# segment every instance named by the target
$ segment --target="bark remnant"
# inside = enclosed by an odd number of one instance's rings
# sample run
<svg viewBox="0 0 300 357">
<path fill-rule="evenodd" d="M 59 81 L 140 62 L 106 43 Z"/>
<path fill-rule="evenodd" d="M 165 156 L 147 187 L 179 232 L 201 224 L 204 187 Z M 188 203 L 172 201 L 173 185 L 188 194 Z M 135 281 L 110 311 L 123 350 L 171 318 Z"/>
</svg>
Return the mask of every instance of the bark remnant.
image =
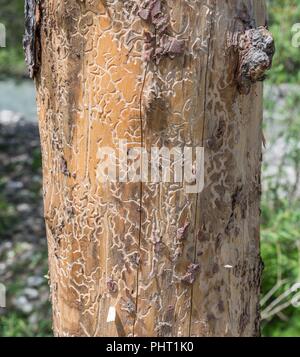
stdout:
<svg viewBox="0 0 300 357">
<path fill-rule="evenodd" d="M 275 52 L 275 47 L 272 35 L 264 26 L 259 26 L 261 27 L 247 29 L 244 34 L 240 36 L 239 45 L 239 57 L 238 80 L 238 87 L 241 94 L 249 94 L 251 86 L 255 82 L 264 80 L 266 71 L 271 68 L 273 56 Z"/>
<path fill-rule="evenodd" d="M 25 33 L 23 39 L 23 45 L 25 56 L 25 60 L 27 65 L 30 78 L 33 79 L 40 66 L 40 46 L 39 35 L 40 9 L 40 0 L 25 0 Z"/>
<path fill-rule="evenodd" d="M 183 53 L 184 51 L 184 40 L 181 40 L 168 34 L 169 21 L 169 17 L 164 5 L 161 0 L 145 0 L 141 5 L 141 7 L 138 13 L 140 18 L 153 26 L 155 30 L 153 34 L 149 32 L 145 31 L 144 60 L 148 62 L 153 59 L 158 64 L 163 56 L 168 56 L 173 59 L 174 57 Z"/>
</svg>

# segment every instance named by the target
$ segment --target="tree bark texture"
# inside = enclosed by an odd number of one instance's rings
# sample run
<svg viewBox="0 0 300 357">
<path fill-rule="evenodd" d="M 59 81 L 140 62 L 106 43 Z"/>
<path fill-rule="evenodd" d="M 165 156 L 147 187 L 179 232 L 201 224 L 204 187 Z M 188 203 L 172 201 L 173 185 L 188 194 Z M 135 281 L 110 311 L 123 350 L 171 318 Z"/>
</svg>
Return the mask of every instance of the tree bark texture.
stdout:
<svg viewBox="0 0 300 357">
<path fill-rule="evenodd" d="M 36 82 L 43 161 L 45 216 L 47 229 L 54 331 L 56 336 L 254 336 L 259 334 L 259 295 L 262 266 L 260 255 L 260 181 L 262 130 L 262 85 L 248 76 L 246 85 L 241 79 L 240 69 L 243 58 L 239 42 L 245 31 L 265 25 L 265 0 L 165 0 L 136 1 L 130 0 L 48 0 L 38 3 L 39 20 L 40 68 L 36 69 Z M 131 146 L 141 145 L 149 150 L 153 146 L 205 146 L 205 188 L 199 195 L 186 193 L 185 184 L 122 182 L 98 183 L 97 178 L 98 150 L 100 146 L 119 147 L 118 139 L 126 139 Z M 111 307 L 116 309 L 116 316 L 109 323 L 107 318 Z"/>
</svg>

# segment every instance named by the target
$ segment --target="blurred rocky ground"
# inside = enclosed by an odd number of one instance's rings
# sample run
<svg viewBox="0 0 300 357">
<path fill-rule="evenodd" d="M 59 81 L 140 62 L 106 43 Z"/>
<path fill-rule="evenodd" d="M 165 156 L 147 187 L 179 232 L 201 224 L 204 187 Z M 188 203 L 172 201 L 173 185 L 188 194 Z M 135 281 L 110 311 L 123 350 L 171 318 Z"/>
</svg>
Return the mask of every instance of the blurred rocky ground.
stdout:
<svg viewBox="0 0 300 357">
<path fill-rule="evenodd" d="M 29 121 L 20 114 L 7 110 L 1 110 L 0 115 L 0 282 L 6 286 L 6 308 L 0 309 L 0 336 L 8 336 L 12 335 L 27 336 L 47 335 L 51 333 L 50 322 L 49 290 L 47 276 L 47 254 L 42 202 L 41 171 L 41 161 L 38 128 L 36 122 Z"/>
</svg>

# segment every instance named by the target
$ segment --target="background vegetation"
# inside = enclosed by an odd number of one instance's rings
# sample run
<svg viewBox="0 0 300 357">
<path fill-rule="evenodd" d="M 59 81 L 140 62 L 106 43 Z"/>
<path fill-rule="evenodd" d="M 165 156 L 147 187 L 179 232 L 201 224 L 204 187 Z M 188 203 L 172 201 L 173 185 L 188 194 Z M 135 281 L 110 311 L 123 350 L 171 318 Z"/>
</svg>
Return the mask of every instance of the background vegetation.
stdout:
<svg viewBox="0 0 300 357">
<path fill-rule="evenodd" d="M 265 113 L 264 130 L 267 142 L 267 148 L 265 154 L 262 207 L 262 254 L 265 265 L 262 293 L 263 336 L 300 336 L 300 302 L 299 288 L 295 284 L 300 282 L 300 191 L 299 187 L 300 173 L 300 146 L 299 142 L 300 132 L 300 49 L 292 46 L 292 28 L 295 23 L 300 23 L 300 0 L 268 0 L 269 10 L 269 24 L 276 41 L 277 49 L 273 67 L 266 84 Z M 47 274 L 46 247 L 44 233 L 33 231 L 34 240 L 14 240 L 19 231 L 16 227 L 25 221 L 17 210 L 18 202 L 13 202 L 7 191 L 7 177 L 15 177 L 19 166 L 27 168 L 36 179 L 28 183 L 29 198 L 27 198 L 31 216 L 40 217 L 34 210 L 41 203 L 40 164 L 40 154 L 38 145 L 28 149 L 30 161 L 21 162 L 8 160 L 0 172 L 0 200 L 0 279 L 7 281 L 9 293 L 15 299 L 9 306 L 8 313 L 0 310 L 0 336 L 26 336 L 51 335 L 49 305 L 47 301 L 47 281 L 39 278 Z M 7 49 L 0 49 L 0 77 L 21 78 L 26 75 L 21 44 L 23 29 L 23 0 L 0 0 L 0 21 L 7 26 Z M 24 299 L 28 301 L 34 296 L 34 291 L 38 291 L 35 305 L 24 305 Z M 0 142 L 0 152 L 10 151 Z M 32 274 L 30 285 L 26 276 Z"/>
<path fill-rule="evenodd" d="M 7 76 L 22 77 L 26 75 L 26 71 L 24 63 L 24 59 L 22 45 L 22 40 L 24 29 L 24 0 L 0 0 L 0 22 L 6 26 L 7 46 L 6 48 L 0 50 L 0 77 Z"/>
<path fill-rule="evenodd" d="M 293 25 L 300 22 L 300 0 L 268 0 L 270 29 L 274 36 L 276 44 L 276 52 L 272 69 L 266 84 L 264 130 L 267 141 L 263 171 L 262 224 L 262 256 L 265 266 L 262 289 L 262 298 L 263 336 L 300 336 L 300 288 L 295 284 L 300 282 L 300 189 L 299 185 L 300 171 L 300 71 L 300 47 L 292 47 L 292 39 L 294 35 L 292 31 Z"/>
</svg>

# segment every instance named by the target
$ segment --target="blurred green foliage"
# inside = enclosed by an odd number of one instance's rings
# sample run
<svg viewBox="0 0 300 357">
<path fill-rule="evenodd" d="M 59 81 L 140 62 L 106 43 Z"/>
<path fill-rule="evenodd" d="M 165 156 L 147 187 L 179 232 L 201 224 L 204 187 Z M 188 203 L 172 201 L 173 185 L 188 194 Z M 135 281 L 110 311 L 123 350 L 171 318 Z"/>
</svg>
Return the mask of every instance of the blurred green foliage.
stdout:
<svg viewBox="0 0 300 357">
<path fill-rule="evenodd" d="M 268 0 L 269 16 L 269 21 L 270 29 L 274 36 L 276 44 L 276 52 L 272 70 L 269 75 L 269 78 L 272 83 L 299 83 L 300 79 L 300 61 L 299 48 L 292 46 L 292 40 L 295 33 L 292 30 L 295 23 L 300 23 L 300 0 Z"/>
<path fill-rule="evenodd" d="M 262 255 L 265 265 L 262 288 L 262 299 L 263 335 L 268 336 L 300 336 L 300 292 L 300 288 L 294 284 L 300 283 L 300 193 L 300 146 L 299 142 L 300 132 L 300 95 L 299 86 L 281 86 L 281 100 L 277 100 L 280 96 L 272 94 L 272 89 L 277 89 L 277 85 L 272 84 L 269 88 L 269 92 L 265 100 L 265 119 L 264 130 L 268 138 L 268 150 L 272 160 L 264 160 L 264 186 L 262 204 Z M 268 300 L 263 298 L 269 294 Z M 291 287 L 297 287 L 292 292 Z"/>
<path fill-rule="evenodd" d="M 288 291 L 299 281 L 300 275 L 300 242 L 299 238 L 300 224 L 300 212 L 299 205 L 292 207 L 288 204 L 284 205 L 278 212 L 270 212 L 269 207 L 264 204 L 264 214 L 270 218 L 264 222 L 264 226 L 262 230 L 262 255 L 265 265 L 262 288 L 263 296 L 269 292 L 275 287 L 278 287 L 262 307 L 262 317 L 263 315 L 262 331 L 265 336 L 300 336 L 300 314 L 299 307 L 293 305 L 293 298 L 300 301 L 298 297 L 299 288 L 295 291 Z"/>
<path fill-rule="evenodd" d="M 0 322 L 0 336 L 3 337 L 51 337 L 51 325 L 50 321 L 44 320 L 40 321 L 38 330 L 32 329 L 30 325 L 26 323 L 26 316 L 19 313 L 12 313 L 7 316 L 1 317 Z"/>
<path fill-rule="evenodd" d="M 0 48 L 0 78 L 6 76 L 23 77 L 27 73 L 23 54 L 22 41 L 24 29 L 24 0 L 0 0 L 0 23 L 4 24 L 6 28 L 6 48 Z"/>
<path fill-rule="evenodd" d="M 14 222 L 15 218 L 14 211 L 14 207 L 8 202 L 0 193 L 0 233 L 3 232 Z M 0 182 L 0 186 L 1 188 L 1 184 Z"/>
</svg>

